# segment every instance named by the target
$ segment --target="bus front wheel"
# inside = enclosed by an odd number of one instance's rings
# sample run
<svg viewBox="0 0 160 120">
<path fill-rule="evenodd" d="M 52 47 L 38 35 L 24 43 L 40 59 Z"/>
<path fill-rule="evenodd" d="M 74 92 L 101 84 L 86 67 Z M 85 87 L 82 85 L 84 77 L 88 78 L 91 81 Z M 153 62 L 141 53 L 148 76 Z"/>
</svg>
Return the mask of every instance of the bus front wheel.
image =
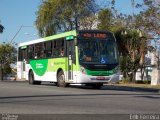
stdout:
<svg viewBox="0 0 160 120">
<path fill-rule="evenodd" d="M 34 82 L 34 75 L 32 71 L 30 71 L 29 74 L 29 84 L 32 84 L 33 86 Z"/>
<path fill-rule="evenodd" d="M 34 85 L 34 84 L 39 85 L 41 84 L 41 81 L 35 81 L 34 79 L 34 75 L 33 71 L 30 71 L 29 74 L 29 84 Z"/>
<path fill-rule="evenodd" d="M 64 72 L 63 71 L 59 71 L 57 77 L 57 83 L 58 81 L 57 86 L 60 87 L 67 87 L 68 85 L 69 84 L 65 82 Z"/>
</svg>

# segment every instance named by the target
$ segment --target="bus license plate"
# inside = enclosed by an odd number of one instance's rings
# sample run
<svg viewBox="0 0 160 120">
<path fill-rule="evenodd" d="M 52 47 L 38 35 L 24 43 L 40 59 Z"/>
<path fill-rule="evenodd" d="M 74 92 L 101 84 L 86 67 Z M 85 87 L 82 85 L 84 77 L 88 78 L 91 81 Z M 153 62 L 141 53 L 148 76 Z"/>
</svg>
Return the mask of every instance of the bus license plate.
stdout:
<svg viewBox="0 0 160 120">
<path fill-rule="evenodd" d="M 105 77 L 101 76 L 100 76 L 95 79 L 99 80 L 105 80 Z"/>
</svg>

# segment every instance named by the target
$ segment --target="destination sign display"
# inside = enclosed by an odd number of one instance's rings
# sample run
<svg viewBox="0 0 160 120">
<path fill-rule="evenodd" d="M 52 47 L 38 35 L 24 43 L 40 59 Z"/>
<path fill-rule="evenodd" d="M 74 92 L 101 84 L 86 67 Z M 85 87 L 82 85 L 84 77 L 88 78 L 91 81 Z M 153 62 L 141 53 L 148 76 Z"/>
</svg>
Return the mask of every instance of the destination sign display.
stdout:
<svg viewBox="0 0 160 120">
<path fill-rule="evenodd" d="M 79 34 L 80 37 L 87 38 L 96 38 L 103 39 L 107 38 L 109 34 L 105 33 L 98 33 L 92 32 L 94 33 L 88 32 L 83 32 Z"/>
</svg>

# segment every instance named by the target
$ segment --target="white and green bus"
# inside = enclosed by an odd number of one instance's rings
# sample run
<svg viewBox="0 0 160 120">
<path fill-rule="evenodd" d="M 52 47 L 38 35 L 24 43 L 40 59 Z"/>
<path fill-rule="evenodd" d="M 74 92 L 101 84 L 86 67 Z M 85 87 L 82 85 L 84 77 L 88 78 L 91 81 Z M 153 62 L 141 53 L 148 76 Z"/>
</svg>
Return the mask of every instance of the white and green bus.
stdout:
<svg viewBox="0 0 160 120">
<path fill-rule="evenodd" d="M 92 86 L 96 88 L 100 88 L 103 84 L 111 81 L 115 82 L 119 80 L 119 76 L 118 72 L 119 62 L 117 46 L 115 37 L 114 37 L 113 33 L 107 31 L 93 30 L 74 30 L 72 31 L 66 32 L 59 34 L 39 39 L 27 42 L 21 43 L 19 44 L 18 49 L 17 75 L 17 78 L 20 79 L 28 80 L 30 84 L 41 84 L 42 81 L 46 81 L 53 82 L 58 86 L 65 87 L 70 84 L 83 84 Z"/>
</svg>

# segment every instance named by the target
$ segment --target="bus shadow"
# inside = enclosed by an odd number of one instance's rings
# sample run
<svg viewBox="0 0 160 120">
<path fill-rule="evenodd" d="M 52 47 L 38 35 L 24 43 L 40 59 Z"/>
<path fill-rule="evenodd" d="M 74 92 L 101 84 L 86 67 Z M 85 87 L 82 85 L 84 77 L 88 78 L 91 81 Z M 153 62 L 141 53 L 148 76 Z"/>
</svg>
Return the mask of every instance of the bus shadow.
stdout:
<svg viewBox="0 0 160 120">
<path fill-rule="evenodd" d="M 159 93 L 160 91 L 160 89 L 148 88 L 136 87 L 124 86 L 110 85 L 105 85 L 99 89 L 96 89 L 90 86 L 78 86 L 70 85 L 70 88 L 84 89 L 91 90 L 113 90 L 117 91 L 115 90 L 120 91 L 128 91 L 133 92 L 131 91 L 136 92 L 148 92 Z"/>
<path fill-rule="evenodd" d="M 65 88 L 72 88 L 88 90 L 110 90 L 119 91 L 123 91 L 138 92 L 149 92 L 156 93 L 160 93 L 160 89 L 152 88 L 135 87 L 131 86 L 122 86 L 114 84 L 107 84 L 103 85 L 100 89 L 96 89 L 91 86 L 80 85 L 76 85 L 72 84 L 74 85 L 70 85 L 67 87 Z M 42 82 L 41 86 L 42 85 L 47 86 L 55 86 L 56 88 L 56 84 L 52 82 Z M 2 82 L 17 83 L 26 83 L 27 85 L 28 81 L 0 81 Z"/>
<path fill-rule="evenodd" d="M 69 85 L 69 86 L 65 88 L 73 88 L 80 89 L 95 90 L 113 90 L 117 91 L 115 90 L 120 91 L 128 91 L 132 92 L 130 91 L 137 92 L 148 92 L 159 93 L 160 91 L 160 89 L 152 88 L 146 88 L 140 87 L 126 86 L 115 85 L 117 84 L 113 85 L 115 84 L 108 84 L 104 85 L 99 89 L 94 88 L 91 86 L 80 85 L 76 85 L 72 84 L 73 85 Z M 56 84 L 52 83 L 47 82 L 49 83 L 44 82 L 43 84 L 42 82 L 42 85 L 51 86 L 56 86 Z"/>
</svg>

